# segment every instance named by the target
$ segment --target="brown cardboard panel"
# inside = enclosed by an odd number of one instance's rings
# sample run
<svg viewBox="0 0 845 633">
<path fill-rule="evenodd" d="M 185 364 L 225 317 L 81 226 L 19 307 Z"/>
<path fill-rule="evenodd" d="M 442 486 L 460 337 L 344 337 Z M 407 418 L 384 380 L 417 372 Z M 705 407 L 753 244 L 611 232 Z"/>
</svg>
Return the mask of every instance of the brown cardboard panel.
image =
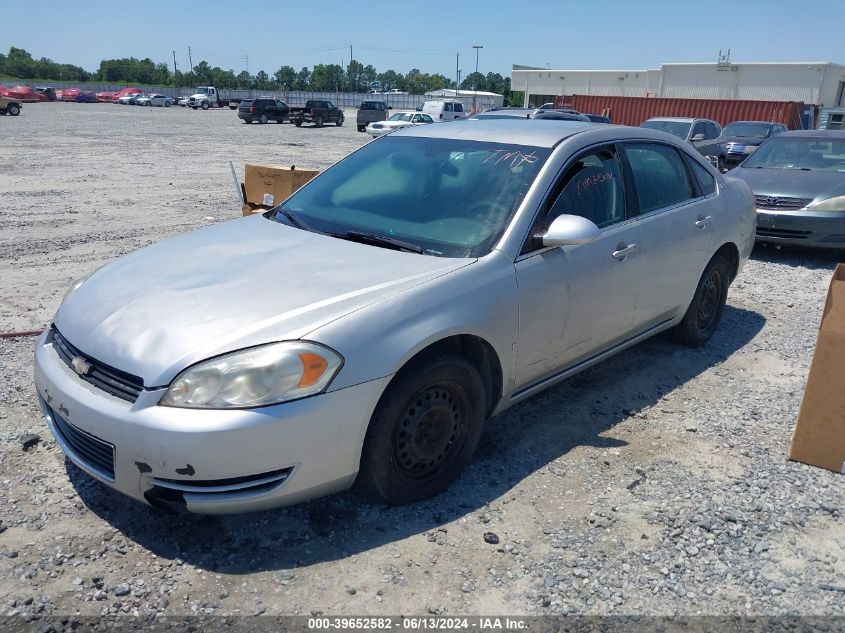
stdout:
<svg viewBox="0 0 845 633">
<path fill-rule="evenodd" d="M 828 469 L 840 473 L 845 473 L 845 384 L 845 264 L 838 264 L 831 281 L 807 384 L 789 454 L 789 459 Z"/>
<path fill-rule="evenodd" d="M 279 204 L 320 172 L 313 170 L 308 170 L 269 165 L 262 165 L 246 164 L 244 181 L 247 204 L 264 206 L 266 208 L 270 208 Z"/>
</svg>

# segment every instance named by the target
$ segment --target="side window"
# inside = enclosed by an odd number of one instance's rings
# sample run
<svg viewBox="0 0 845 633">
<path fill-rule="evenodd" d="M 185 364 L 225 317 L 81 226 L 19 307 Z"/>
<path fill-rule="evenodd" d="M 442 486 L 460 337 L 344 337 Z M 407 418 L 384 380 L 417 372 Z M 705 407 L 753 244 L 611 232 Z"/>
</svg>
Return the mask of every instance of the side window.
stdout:
<svg viewBox="0 0 845 633">
<path fill-rule="evenodd" d="M 682 158 L 675 149 L 668 146 L 654 143 L 631 143 L 624 146 L 637 191 L 640 215 L 659 209 L 677 204 L 694 197 L 693 189 Z"/>
<path fill-rule="evenodd" d="M 544 219 L 544 226 L 540 229 L 545 230 L 557 216 L 564 214 L 579 215 L 592 221 L 601 228 L 611 225 L 624 219 L 625 215 L 623 180 L 620 163 L 614 148 L 604 148 L 581 157 L 568 167 L 556 188 L 557 194 Z"/>
<path fill-rule="evenodd" d="M 716 124 L 712 122 L 708 122 L 705 124 L 706 130 L 706 134 L 708 139 L 714 139 L 719 136 L 719 132 L 718 128 Z"/>
<path fill-rule="evenodd" d="M 452 103 L 450 102 L 448 102 L 444 104 L 444 112 L 452 112 L 453 110 Z"/>
<path fill-rule="evenodd" d="M 433 119 L 428 115 L 426 114 L 422 114 L 424 115 L 420 115 L 423 122 L 426 123 L 433 123 Z"/>
<path fill-rule="evenodd" d="M 690 139 L 694 138 L 697 134 L 703 134 L 707 137 L 705 129 L 705 123 L 700 121 L 695 124 L 692 130 L 691 134 Z"/>
<path fill-rule="evenodd" d="M 460 103 L 455 103 L 454 106 L 454 111 L 457 112 L 463 112 L 463 105 Z"/>
<path fill-rule="evenodd" d="M 691 159 L 687 162 L 692 166 L 692 170 L 700 185 L 702 191 L 704 195 L 713 195 L 716 191 L 716 181 L 714 176 L 696 160 Z"/>
<path fill-rule="evenodd" d="M 412 122 L 417 123 L 422 122 L 422 118 L 421 115 L 418 114 L 413 116 Z"/>
</svg>

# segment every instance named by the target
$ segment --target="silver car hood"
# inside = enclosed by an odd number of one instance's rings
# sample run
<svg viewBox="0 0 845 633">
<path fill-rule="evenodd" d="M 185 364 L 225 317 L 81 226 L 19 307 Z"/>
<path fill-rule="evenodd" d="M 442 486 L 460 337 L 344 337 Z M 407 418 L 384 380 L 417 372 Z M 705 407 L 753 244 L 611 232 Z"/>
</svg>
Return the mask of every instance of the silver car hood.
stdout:
<svg viewBox="0 0 845 633">
<path fill-rule="evenodd" d="M 756 195 L 781 196 L 820 200 L 845 194 L 845 173 L 834 171 L 809 171 L 794 169 L 747 168 L 739 167 L 729 172 L 730 176 L 740 178 L 746 181 Z"/>
<path fill-rule="evenodd" d="M 297 339 L 327 323 L 371 303 L 471 264 L 475 259 L 448 259 L 390 250 L 299 230 L 258 215 L 205 228 L 141 249 L 101 268 L 62 304 L 53 322 L 73 346 L 95 359 L 142 378 L 146 387 L 166 385 L 188 365 L 219 354 L 267 342 Z"/>
</svg>

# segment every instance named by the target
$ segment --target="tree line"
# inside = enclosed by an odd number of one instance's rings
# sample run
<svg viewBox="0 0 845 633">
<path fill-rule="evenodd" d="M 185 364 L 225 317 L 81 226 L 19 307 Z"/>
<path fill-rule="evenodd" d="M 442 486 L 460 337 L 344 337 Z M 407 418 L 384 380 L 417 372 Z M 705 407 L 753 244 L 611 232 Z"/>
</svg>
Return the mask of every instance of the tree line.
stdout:
<svg viewBox="0 0 845 633">
<path fill-rule="evenodd" d="M 56 62 L 48 58 L 34 59 L 31 54 L 22 48 L 10 47 L 8 55 L 0 54 L 0 75 L 13 78 L 61 81 L 96 82 L 189 87 L 206 84 L 222 88 L 237 89 L 366 92 L 375 89 L 385 91 L 396 89 L 413 94 L 419 94 L 443 88 L 455 88 L 455 81 L 439 73 L 429 74 L 415 68 L 404 74 L 391 69 L 379 72 L 372 66 L 352 59 L 345 68 L 338 64 L 319 64 L 297 70 L 290 65 L 283 65 L 271 75 L 262 69 L 253 75 L 244 70 L 238 73 L 231 69 L 225 70 L 201 60 L 190 72 L 171 71 L 167 64 L 145 59 L 127 58 L 102 60 L 97 71 L 89 72 L 80 67 Z M 511 79 L 498 73 L 473 73 L 466 75 L 459 89 L 488 91 L 510 96 Z"/>
</svg>

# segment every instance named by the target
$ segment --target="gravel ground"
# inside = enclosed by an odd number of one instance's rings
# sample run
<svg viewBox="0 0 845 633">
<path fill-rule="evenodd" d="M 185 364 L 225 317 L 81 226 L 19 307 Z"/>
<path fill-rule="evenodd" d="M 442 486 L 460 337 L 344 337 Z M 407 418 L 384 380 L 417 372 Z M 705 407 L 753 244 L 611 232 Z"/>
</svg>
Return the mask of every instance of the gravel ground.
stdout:
<svg viewBox="0 0 845 633">
<path fill-rule="evenodd" d="M 346 493 L 267 513 L 227 517 L 170 517 L 113 493 L 66 462 L 40 417 L 31 378 L 32 338 L 0 339 L 0 614 L 163 615 L 222 614 L 490 614 L 797 615 L 845 616 L 845 480 L 841 475 L 786 461 L 785 456 L 802 395 L 829 278 L 838 257 L 833 253 L 759 248 L 731 290 L 724 320 L 713 340 L 701 350 L 682 349 L 662 338 L 646 342 L 490 420 L 473 465 L 448 492 L 430 501 L 404 508 L 373 507 Z M 54 103 L 25 106 L 21 117 L 0 119 L 0 331 L 40 328 L 47 324 L 69 282 L 117 256 L 189 229 L 240 215 L 227 163 L 261 162 L 323 168 L 367 141 L 352 125 L 319 129 L 282 125 L 241 125 L 233 112 Z"/>
</svg>

